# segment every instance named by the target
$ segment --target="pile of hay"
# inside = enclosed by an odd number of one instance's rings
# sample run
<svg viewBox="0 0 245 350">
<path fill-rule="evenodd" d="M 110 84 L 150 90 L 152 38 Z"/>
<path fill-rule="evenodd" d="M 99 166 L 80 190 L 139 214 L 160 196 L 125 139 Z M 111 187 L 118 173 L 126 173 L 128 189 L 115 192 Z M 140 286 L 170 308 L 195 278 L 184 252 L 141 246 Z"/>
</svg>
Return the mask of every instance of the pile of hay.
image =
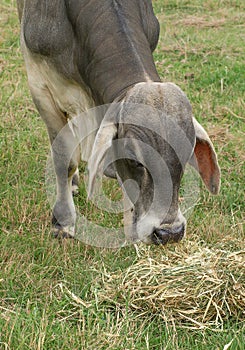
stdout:
<svg viewBox="0 0 245 350">
<path fill-rule="evenodd" d="M 141 317 L 151 317 L 156 314 L 162 318 L 167 324 L 172 323 L 192 328 L 221 327 L 230 318 L 240 321 L 245 320 L 245 251 L 235 252 L 229 252 L 220 250 L 200 249 L 189 256 L 187 251 L 181 251 L 177 248 L 173 251 L 164 250 L 160 256 L 159 252 L 156 256 L 147 248 L 139 248 L 139 258 L 136 263 L 129 267 L 127 271 L 123 271 L 114 275 L 108 275 L 104 281 L 103 288 L 98 295 L 99 301 L 108 307 L 118 307 L 124 309 L 126 304 L 129 311 L 136 313 Z"/>
</svg>

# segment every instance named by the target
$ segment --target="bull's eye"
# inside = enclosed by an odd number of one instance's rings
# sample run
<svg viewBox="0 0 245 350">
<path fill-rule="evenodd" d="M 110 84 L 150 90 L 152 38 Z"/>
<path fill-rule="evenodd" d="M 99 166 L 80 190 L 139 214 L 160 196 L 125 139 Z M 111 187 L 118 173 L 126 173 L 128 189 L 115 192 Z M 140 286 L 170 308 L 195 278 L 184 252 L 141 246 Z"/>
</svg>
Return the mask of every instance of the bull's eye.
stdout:
<svg viewBox="0 0 245 350">
<path fill-rule="evenodd" d="M 133 162 L 133 166 L 136 168 L 143 168 L 144 167 L 142 163 L 139 162 L 134 160 Z"/>
<path fill-rule="evenodd" d="M 139 169 L 143 169 L 144 167 L 144 165 L 140 162 L 136 160 L 130 159 L 129 161 L 130 167 L 133 169 L 137 169 L 135 168 Z"/>
<path fill-rule="evenodd" d="M 144 167 L 142 163 L 136 161 L 135 164 L 136 167 L 139 168 L 143 168 Z"/>
</svg>

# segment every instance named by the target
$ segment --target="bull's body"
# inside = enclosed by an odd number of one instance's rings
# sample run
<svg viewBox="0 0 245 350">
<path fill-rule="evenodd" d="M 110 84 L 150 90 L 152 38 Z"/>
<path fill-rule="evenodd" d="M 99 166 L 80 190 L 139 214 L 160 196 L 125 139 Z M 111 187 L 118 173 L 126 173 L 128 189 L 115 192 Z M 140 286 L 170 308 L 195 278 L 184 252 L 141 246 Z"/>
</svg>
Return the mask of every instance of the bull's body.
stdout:
<svg viewBox="0 0 245 350">
<path fill-rule="evenodd" d="M 63 235 L 74 235 L 75 211 L 72 195 L 72 178 L 76 179 L 79 159 L 90 160 L 90 187 L 105 155 L 105 150 L 98 154 L 98 150 L 113 139 L 135 139 L 141 142 L 145 142 L 156 150 L 171 167 L 171 177 L 173 184 L 173 196 L 167 212 L 161 217 L 161 198 L 157 199 L 158 207 L 154 213 L 147 214 L 150 205 L 145 203 L 152 201 L 152 181 L 147 170 L 137 169 L 132 176 L 132 169 L 136 165 L 123 161 L 115 162 L 112 176 L 118 177 L 120 184 L 131 177 L 138 183 L 141 193 L 131 213 L 132 223 L 129 236 L 145 241 L 154 240 L 155 235 L 162 244 L 171 236 L 176 241 L 183 236 L 185 229 L 185 221 L 178 208 L 178 189 L 184 166 L 191 157 L 197 140 L 202 140 L 197 156 L 197 161 L 204 181 L 211 192 L 217 193 L 219 185 L 219 171 L 212 145 L 206 133 L 196 121 L 193 122 L 191 109 L 188 100 L 179 88 L 172 84 L 161 83 L 153 61 L 152 52 L 157 45 L 159 33 L 159 24 L 154 14 L 150 0 L 19 0 L 18 6 L 21 23 L 21 44 L 26 65 L 31 93 L 38 110 L 46 124 L 53 149 L 53 155 L 57 178 L 57 199 L 53 211 L 53 223 L 56 231 Z M 138 105 L 145 105 L 156 108 L 173 120 L 186 134 L 190 146 L 185 152 L 180 162 L 160 139 L 147 129 L 139 127 L 140 121 L 137 117 Z M 116 115 L 100 115 L 92 120 L 83 121 L 79 127 L 86 129 L 91 122 L 90 129 L 99 128 L 98 134 L 92 133 L 87 139 L 80 153 L 80 147 L 76 147 L 76 139 L 73 128 L 68 128 L 57 141 L 57 136 L 67 123 L 92 107 L 111 103 L 118 102 L 120 110 Z M 142 163 L 147 162 L 147 155 L 142 151 L 136 151 L 136 144 L 124 146 Z M 168 125 L 153 114 L 152 119 L 153 130 L 165 129 Z M 136 119 L 125 119 L 125 105 L 129 101 L 131 117 L 136 115 Z M 142 126 L 145 118 L 150 117 L 142 112 Z M 128 127 L 136 121 L 138 128 Z M 151 165 L 158 170 L 159 164 Z M 210 171 L 204 171 L 208 166 Z"/>
<path fill-rule="evenodd" d="M 153 13 L 151 2 L 147 0 L 126 0 L 122 1 L 110 0 L 102 1 L 94 0 L 90 1 L 84 0 L 74 1 L 56 0 L 52 1 L 29 0 L 25 1 L 23 23 L 23 35 L 24 43 L 31 53 L 35 53 L 47 62 L 53 72 L 54 70 L 69 82 L 74 82 L 83 88 L 96 104 L 102 104 L 111 103 L 131 86 L 143 81 L 160 81 L 153 60 L 151 52 L 156 48 L 159 32 L 159 24 Z"/>
</svg>

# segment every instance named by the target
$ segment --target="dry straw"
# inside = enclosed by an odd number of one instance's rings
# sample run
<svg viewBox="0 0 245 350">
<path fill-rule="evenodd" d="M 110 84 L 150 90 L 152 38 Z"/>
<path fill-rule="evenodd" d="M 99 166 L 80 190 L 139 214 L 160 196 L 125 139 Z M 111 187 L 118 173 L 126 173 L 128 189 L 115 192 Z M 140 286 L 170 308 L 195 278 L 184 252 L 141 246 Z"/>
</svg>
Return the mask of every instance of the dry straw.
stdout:
<svg viewBox="0 0 245 350">
<path fill-rule="evenodd" d="M 151 317 L 158 314 L 167 324 L 173 324 L 191 328 L 222 328 L 224 322 L 230 318 L 243 322 L 245 318 L 245 250 L 231 253 L 223 250 L 201 249 L 200 247 L 190 255 L 190 251 L 177 247 L 171 251 L 163 249 L 162 254 L 156 253 L 149 248 L 139 247 L 138 252 L 138 260 L 125 271 L 112 275 L 108 274 L 103 276 L 104 282 L 103 288 L 98 295 L 99 303 L 107 306 L 125 309 L 126 304 L 129 311 L 136 313 L 140 317 Z"/>
</svg>

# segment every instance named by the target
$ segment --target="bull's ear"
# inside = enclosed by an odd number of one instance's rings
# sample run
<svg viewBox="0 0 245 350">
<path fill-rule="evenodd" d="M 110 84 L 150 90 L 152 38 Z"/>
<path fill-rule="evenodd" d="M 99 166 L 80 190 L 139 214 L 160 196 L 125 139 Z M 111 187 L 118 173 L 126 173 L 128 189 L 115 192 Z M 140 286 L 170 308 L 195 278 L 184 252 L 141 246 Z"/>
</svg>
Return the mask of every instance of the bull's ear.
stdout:
<svg viewBox="0 0 245 350">
<path fill-rule="evenodd" d="M 89 180 L 88 185 L 88 198 L 92 198 L 94 187 L 95 181 L 97 176 L 103 176 L 103 162 L 105 158 L 107 152 L 111 146 L 114 138 L 115 140 L 117 133 L 117 125 L 115 121 L 116 119 L 114 114 L 116 112 L 114 107 L 113 111 L 114 113 L 110 112 L 110 107 L 101 124 L 96 136 L 91 155 L 88 161 Z"/>
<path fill-rule="evenodd" d="M 196 142 L 193 155 L 189 162 L 199 173 L 204 183 L 209 191 L 213 194 L 218 194 L 220 186 L 220 169 L 218 164 L 217 157 L 214 147 L 207 133 L 201 125 L 197 121 L 194 117 L 193 119 L 193 123 L 196 135 Z"/>
</svg>

